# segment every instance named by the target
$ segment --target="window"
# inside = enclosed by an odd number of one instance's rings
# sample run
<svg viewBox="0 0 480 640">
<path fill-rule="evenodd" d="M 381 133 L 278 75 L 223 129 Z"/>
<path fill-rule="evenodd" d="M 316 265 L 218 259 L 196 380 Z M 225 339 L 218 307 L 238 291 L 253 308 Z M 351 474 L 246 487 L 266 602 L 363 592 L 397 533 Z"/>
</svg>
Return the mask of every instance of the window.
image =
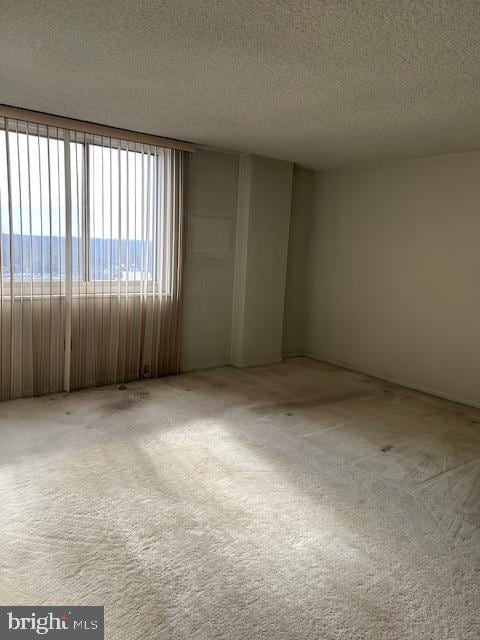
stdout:
<svg viewBox="0 0 480 640">
<path fill-rule="evenodd" d="M 136 151 L 102 146 L 97 144 L 87 144 L 85 150 L 88 165 L 87 180 L 87 191 L 89 195 L 88 214 L 89 261 L 88 266 L 89 279 L 94 281 L 111 280 L 140 280 L 146 270 L 149 281 L 153 279 L 153 216 L 155 180 L 158 159 L 154 156 Z"/>
<path fill-rule="evenodd" d="M 183 195 L 185 151 L 193 149 L 192 145 L 127 131 L 0 106 L 0 400 L 116 382 L 177 372 L 179 368 L 183 234 Z"/>
<path fill-rule="evenodd" d="M 154 147 L 72 132 L 66 133 L 60 129 L 12 121 L 0 130 L 0 256 L 1 279 L 5 284 L 13 280 L 16 286 L 46 282 L 63 284 L 67 277 L 67 265 L 71 270 L 72 281 L 77 283 L 101 283 L 153 281 L 164 252 L 155 250 L 162 235 L 162 223 L 160 219 L 162 191 L 160 179 L 162 158 L 161 150 Z M 69 173 L 69 213 L 66 207 L 66 166 Z M 67 262 L 68 249 L 71 253 Z"/>
<path fill-rule="evenodd" d="M 17 131 L 10 131 L 0 130 L 0 214 L 2 279 L 8 281 L 13 277 L 16 282 L 23 281 L 60 280 L 65 274 L 65 210 L 64 179 L 64 142 L 40 136 L 33 137 Z"/>
</svg>

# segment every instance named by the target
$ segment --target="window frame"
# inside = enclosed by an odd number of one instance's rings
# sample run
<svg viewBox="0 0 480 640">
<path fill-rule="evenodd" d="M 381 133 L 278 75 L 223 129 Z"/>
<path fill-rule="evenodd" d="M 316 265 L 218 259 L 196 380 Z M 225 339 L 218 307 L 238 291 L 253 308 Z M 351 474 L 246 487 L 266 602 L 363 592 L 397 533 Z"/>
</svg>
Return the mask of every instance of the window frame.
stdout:
<svg viewBox="0 0 480 640">
<path fill-rule="evenodd" d="M 82 195 L 81 216 L 82 276 L 71 280 L 73 298 L 91 294 L 103 297 L 117 297 L 125 294 L 170 297 L 172 292 L 163 289 L 162 284 L 161 266 L 158 259 L 151 279 L 144 280 L 130 279 L 91 279 L 91 211 L 90 206 L 92 185 L 90 178 L 90 147 L 104 147 L 122 151 L 153 155 L 154 159 L 153 175 L 156 176 L 154 189 L 158 191 L 161 184 L 160 177 L 161 157 L 156 146 L 113 138 L 95 134 L 79 133 L 50 125 L 37 124 L 23 121 L 15 121 L 15 128 L 10 127 L 10 118 L 0 118 L 0 129 L 7 135 L 29 135 L 50 140 L 57 140 L 65 145 L 63 153 L 66 154 L 66 143 L 70 144 L 69 155 L 74 144 L 82 147 Z M 14 297 L 30 295 L 31 299 L 50 297 L 62 297 L 66 296 L 67 280 L 66 274 L 57 280 L 40 280 L 20 278 L 14 274 L 13 281 Z M 2 277 L 0 284 L 4 299 L 10 298 L 11 276 L 7 279 Z M 156 230 L 156 245 L 159 246 L 159 235 L 160 223 Z M 67 235 L 50 238 L 63 238 L 67 242 Z M 2 258 L 2 249 L 0 245 L 0 261 Z M 0 241 L 3 234 L 0 228 Z M 64 210 L 67 217 L 66 206 Z"/>
</svg>

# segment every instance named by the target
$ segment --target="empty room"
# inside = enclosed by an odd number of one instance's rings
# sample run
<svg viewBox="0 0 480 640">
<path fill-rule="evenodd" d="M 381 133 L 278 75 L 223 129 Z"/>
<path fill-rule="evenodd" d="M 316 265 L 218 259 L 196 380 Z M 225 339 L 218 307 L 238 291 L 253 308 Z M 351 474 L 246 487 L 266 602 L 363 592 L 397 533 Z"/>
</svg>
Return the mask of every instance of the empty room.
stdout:
<svg viewBox="0 0 480 640">
<path fill-rule="evenodd" d="M 0 20 L 0 639 L 84 637 L 105 640 L 479 640 L 480 630 L 480 6 L 479 0 L 141 0 L 2 0 Z"/>
</svg>

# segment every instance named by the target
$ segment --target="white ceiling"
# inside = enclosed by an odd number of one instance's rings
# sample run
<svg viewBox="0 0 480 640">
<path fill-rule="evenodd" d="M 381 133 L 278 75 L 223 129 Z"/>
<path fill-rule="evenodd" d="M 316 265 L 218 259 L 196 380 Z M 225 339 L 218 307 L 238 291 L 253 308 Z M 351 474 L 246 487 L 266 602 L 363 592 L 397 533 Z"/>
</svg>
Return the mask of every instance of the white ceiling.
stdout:
<svg viewBox="0 0 480 640">
<path fill-rule="evenodd" d="M 8 104 L 229 149 L 254 152 L 318 168 L 357 164 L 383 159 L 439 154 L 480 148 L 480 0 L 3 0 L 0 15 L 0 102 Z"/>
</svg>

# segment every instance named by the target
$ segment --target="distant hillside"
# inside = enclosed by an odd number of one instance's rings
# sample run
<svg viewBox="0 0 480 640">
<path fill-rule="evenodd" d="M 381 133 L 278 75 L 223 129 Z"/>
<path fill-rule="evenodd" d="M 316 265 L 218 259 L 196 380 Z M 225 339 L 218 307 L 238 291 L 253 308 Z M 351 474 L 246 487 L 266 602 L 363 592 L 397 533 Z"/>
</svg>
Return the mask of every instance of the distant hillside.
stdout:
<svg viewBox="0 0 480 640">
<path fill-rule="evenodd" d="M 41 236 L 23 236 L 16 234 L 12 236 L 13 252 L 13 271 L 15 280 L 23 278 L 36 280 L 49 279 L 58 280 L 65 277 L 65 238 Z M 117 280 L 120 274 L 123 280 L 127 272 L 131 275 L 128 279 L 134 279 L 134 274 L 142 272 L 142 265 L 146 259 L 147 244 L 139 240 L 133 240 L 103 239 L 95 238 L 90 240 L 89 246 L 90 256 L 90 279 L 99 280 Z M 74 279 L 84 278 L 82 260 L 83 253 L 82 239 L 72 238 L 72 273 Z M 4 279 L 10 279 L 10 235 L 3 233 L 1 239 L 1 248 Z M 152 270 L 151 241 L 148 248 L 149 252 L 149 270 Z M 23 267 L 22 264 L 22 245 L 23 247 Z"/>
</svg>

